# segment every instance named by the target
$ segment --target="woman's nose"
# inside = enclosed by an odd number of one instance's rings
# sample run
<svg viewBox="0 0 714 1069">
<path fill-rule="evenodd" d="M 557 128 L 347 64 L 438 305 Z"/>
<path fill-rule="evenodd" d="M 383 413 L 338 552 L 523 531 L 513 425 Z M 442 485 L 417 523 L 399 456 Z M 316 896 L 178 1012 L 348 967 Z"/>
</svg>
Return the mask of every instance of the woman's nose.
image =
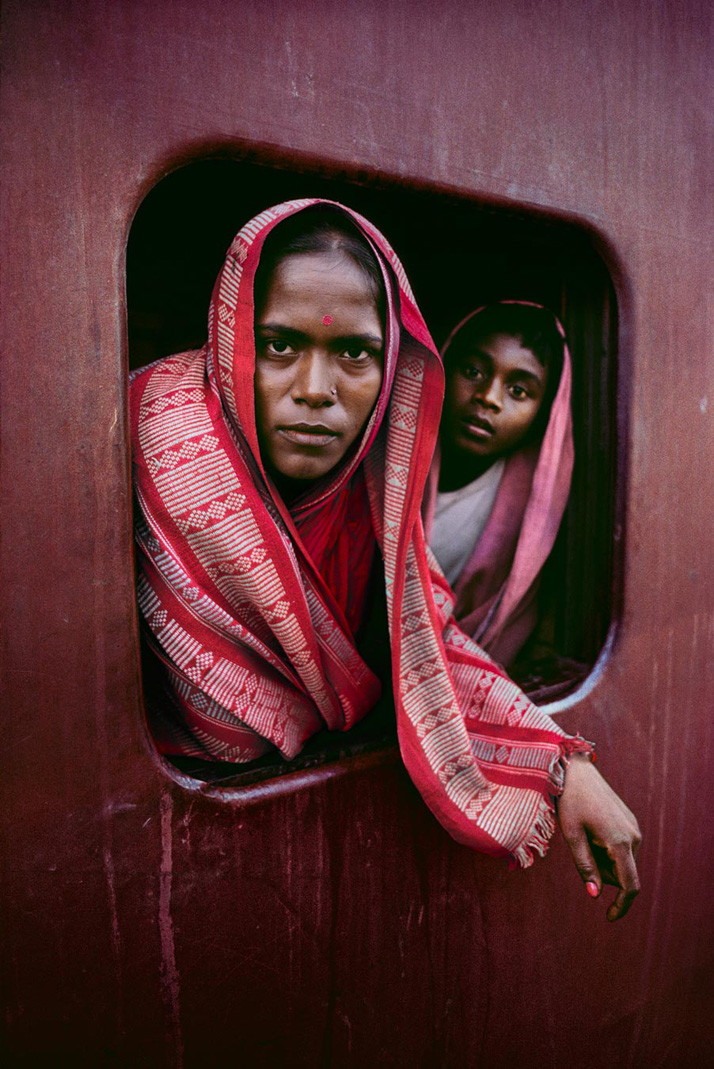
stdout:
<svg viewBox="0 0 714 1069">
<path fill-rule="evenodd" d="M 296 374 L 293 383 L 292 396 L 295 403 L 306 403 L 312 407 L 328 406 L 334 404 L 336 399 L 336 392 L 333 369 L 328 354 L 308 350 L 302 354 L 296 365 Z"/>
</svg>

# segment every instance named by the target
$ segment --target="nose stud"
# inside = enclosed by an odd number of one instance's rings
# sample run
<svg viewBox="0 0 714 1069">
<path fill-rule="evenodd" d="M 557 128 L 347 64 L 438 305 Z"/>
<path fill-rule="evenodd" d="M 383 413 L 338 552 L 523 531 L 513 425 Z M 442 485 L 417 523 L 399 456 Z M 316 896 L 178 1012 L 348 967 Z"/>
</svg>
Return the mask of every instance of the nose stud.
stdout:
<svg viewBox="0 0 714 1069">
<path fill-rule="evenodd" d="M 336 387 L 332 387 L 330 391 L 330 392 L 332 396 L 336 396 L 337 395 L 337 391 Z"/>
<path fill-rule="evenodd" d="M 322 321 L 323 325 L 330 326 L 333 322 L 333 318 L 330 314 L 323 315 Z"/>
</svg>

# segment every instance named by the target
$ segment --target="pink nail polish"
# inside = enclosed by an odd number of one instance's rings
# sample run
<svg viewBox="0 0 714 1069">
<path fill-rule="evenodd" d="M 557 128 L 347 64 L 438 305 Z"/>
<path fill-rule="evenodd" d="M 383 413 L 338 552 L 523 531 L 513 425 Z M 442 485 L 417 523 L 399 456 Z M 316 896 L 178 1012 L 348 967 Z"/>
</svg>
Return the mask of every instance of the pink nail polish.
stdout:
<svg viewBox="0 0 714 1069">
<path fill-rule="evenodd" d="M 599 893 L 599 889 L 597 884 L 593 881 L 588 881 L 585 886 L 588 894 L 593 898 L 598 897 Z"/>
</svg>

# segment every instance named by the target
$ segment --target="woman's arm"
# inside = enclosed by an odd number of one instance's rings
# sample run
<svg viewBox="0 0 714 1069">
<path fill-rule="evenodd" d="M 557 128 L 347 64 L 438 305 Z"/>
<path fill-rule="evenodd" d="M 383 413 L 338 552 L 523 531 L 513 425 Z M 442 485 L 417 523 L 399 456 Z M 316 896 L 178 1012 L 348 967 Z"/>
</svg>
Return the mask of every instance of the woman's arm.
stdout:
<svg viewBox="0 0 714 1069">
<path fill-rule="evenodd" d="M 641 833 L 635 816 L 612 789 L 585 755 L 573 755 L 570 759 L 565 779 L 565 785 L 557 806 L 559 823 L 576 865 L 590 895 L 597 898 L 604 882 L 618 888 L 617 895 L 607 911 L 608 920 L 615 921 L 626 914 L 640 889 L 635 857 L 641 841 Z"/>
</svg>

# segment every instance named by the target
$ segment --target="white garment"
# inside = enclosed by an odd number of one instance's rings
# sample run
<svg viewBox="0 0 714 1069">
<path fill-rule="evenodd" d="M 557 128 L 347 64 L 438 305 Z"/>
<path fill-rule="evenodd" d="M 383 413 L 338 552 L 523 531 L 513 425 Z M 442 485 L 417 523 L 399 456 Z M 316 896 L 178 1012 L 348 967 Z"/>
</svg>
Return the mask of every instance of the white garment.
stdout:
<svg viewBox="0 0 714 1069">
<path fill-rule="evenodd" d="M 492 511 L 505 465 L 505 458 L 501 457 L 478 479 L 455 491 L 437 494 L 430 544 L 449 584 L 454 586 L 481 536 Z"/>
</svg>

